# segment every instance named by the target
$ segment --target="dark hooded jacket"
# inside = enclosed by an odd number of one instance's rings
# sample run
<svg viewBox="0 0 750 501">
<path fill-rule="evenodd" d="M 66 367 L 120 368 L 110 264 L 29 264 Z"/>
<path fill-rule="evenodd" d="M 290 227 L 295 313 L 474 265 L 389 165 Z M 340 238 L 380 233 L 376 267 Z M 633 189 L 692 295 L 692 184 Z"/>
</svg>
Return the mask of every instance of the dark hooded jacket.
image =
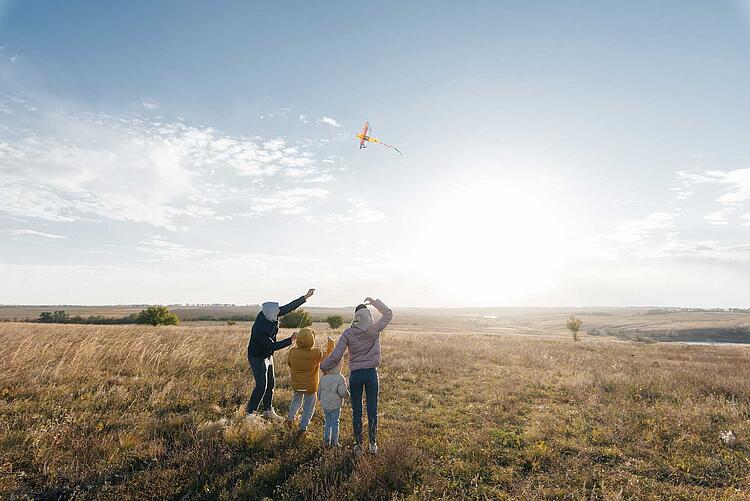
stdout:
<svg viewBox="0 0 750 501">
<path fill-rule="evenodd" d="M 271 321 L 266 318 L 262 311 L 258 313 L 251 330 L 251 334 L 248 346 L 248 357 L 263 358 L 268 358 L 277 350 L 282 349 L 291 345 L 291 337 L 280 341 L 276 341 L 276 337 L 278 333 L 278 321 Z M 306 298 L 303 296 L 288 304 L 279 307 L 279 317 L 291 312 L 306 302 Z"/>
</svg>

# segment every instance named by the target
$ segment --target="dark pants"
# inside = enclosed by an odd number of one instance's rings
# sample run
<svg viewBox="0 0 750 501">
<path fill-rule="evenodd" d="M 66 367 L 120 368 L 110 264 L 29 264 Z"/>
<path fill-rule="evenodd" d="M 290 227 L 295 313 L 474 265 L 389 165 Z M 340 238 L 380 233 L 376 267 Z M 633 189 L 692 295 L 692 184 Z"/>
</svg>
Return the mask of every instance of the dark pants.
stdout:
<svg viewBox="0 0 750 501">
<path fill-rule="evenodd" d="M 378 420 L 377 413 L 378 404 L 379 382 L 377 368 L 370 368 L 366 369 L 359 369 L 351 371 L 349 379 L 352 409 L 352 415 L 354 436 L 357 444 L 362 445 L 362 401 L 363 389 L 365 394 L 366 406 L 368 421 L 368 431 L 370 443 L 375 443 L 377 438 L 377 424 Z"/>
<path fill-rule="evenodd" d="M 255 381 L 255 385 L 247 405 L 247 413 L 250 414 L 256 411 L 262 399 L 264 412 L 272 409 L 272 404 L 273 392 L 275 385 L 275 377 L 274 372 L 273 357 L 263 358 L 253 357 L 249 356 L 248 358 L 251 370 Z"/>
</svg>

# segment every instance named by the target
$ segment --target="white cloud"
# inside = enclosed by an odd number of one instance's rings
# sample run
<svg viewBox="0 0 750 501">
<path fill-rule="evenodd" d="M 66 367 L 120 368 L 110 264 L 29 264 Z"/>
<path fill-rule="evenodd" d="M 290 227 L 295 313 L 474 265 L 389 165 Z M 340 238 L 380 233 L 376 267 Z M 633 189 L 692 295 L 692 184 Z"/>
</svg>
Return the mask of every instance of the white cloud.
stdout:
<svg viewBox="0 0 750 501">
<path fill-rule="evenodd" d="M 295 184 L 333 180 L 334 166 L 316 160 L 319 146 L 314 142 L 291 143 L 284 137 L 265 139 L 222 134 L 210 127 L 191 126 L 182 122 L 135 116 L 119 117 L 106 114 L 74 113 L 45 108 L 39 113 L 29 113 L 30 104 L 25 96 L 10 94 L 0 100 L 7 117 L 0 116 L 0 149 L 0 215 L 63 222 L 82 220 L 110 220 L 143 223 L 172 230 L 186 229 L 185 220 L 200 218 L 229 219 L 237 216 L 237 199 L 241 198 L 242 205 L 257 208 L 249 211 L 254 215 L 305 213 L 309 208 L 309 202 L 321 199 L 321 190 L 298 188 Z"/>
<path fill-rule="evenodd" d="M 624 221 L 617 226 L 617 230 L 614 235 L 616 239 L 622 242 L 639 242 L 662 234 L 666 231 L 674 228 L 677 214 L 673 213 L 660 212 L 656 212 L 647 215 L 645 218 L 628 220 Z"/>
<path fill-rule="evenodd" d="M 197 248 L 170 241 L 159 235 L 153 235 L 141 241 L 134 248 L 142 257 L 141 261 L 145 263 L 179 263 L 208 268 L 231 270 L 241 268 L 277 270 L 291 264 L 297 264 L 314 263 L 314 259 L 296 257 L 287 255 L 270 255 L 262 253 L 238 252 L 229 252 L 217 249 Z"/>
<path fill-rule="evenodd" d="M 705 219 L 714 224 L 729 224 L 727 217 L 733 213 L 734 209 L 750 203 L 750 169 L 738 169 L 730 171 L 713 170 L 702 173 L 694 173 L 683 171 L 677 173 L 678 179 L 682 181 L 682 187 L 678 189 L 679 193 L 691 195 L 693 193 L 692 188 L 699 185 L 713 185 L 722 187 L 723 191 L 716 200 L 717 204 L 723 209 L 706 214 Z"/>
<path fill-rule="evenodd" d="M 727 217 L 733 213 L 733 209 L 723 209 L 716 211 L 712 212 L 704 216 L 704 219 L 708 221 L 711 225 L 728 225 L 729 223 Z"/>
<path fill-rule="evenodd" d="M 158 104 L 154 102 L 145 101 L 140 104 L 144 107 L 149 110 L 155 110 L 159 109 L 159 105 Z"/>
<path fill-rule="evenodd" d="M 346 210 L 342 212 L 330 213 L 320 216 L 305 216 L 305 219 L 310 222 L 317 222 L 322 224 L 326 227 L 326 231 L 335 231 L 341 227 L 357 224 L 377 222 L 386 219 L 386 214 L 372 207 L 370 202 L 359 198 L 349 198 L 347 201 L 350 207 Z"/>
<path fill-rule="evenodd" d="M 630 256 L 647 257 L 654 257 L 654 250 L 675 237 L 675 221 L 677 217 L 676 213 L 656 212 L 649 214 L 643 218 L 625 220 L 617 225 L 613 232 L 600 235 L 590 235 L 573 239 L 569 246 L 573 253 L 582 256 L 609 259 L 617 259 Z"/>
<path fill-rule="evenodd" d="M 289 215 L 302 214 L 308 212 L 307 202 L 312 199 L 323 200 L 331 193 L 328 190 L 320 188 L 294 188 L 285 191 L 265 196 L 261 195 L 256 198 L 250 212 L 245 214 L 245 216 L 258 216 L 270 212 L 277 212 L 284 215 Z"/>
<path fill-rule="evenodd" d="M 299 113 L 298 118 L 302 123 L 307 124 L 308 122 L 308 120 L 307 115 L 304 114 L 300 114 Z"/>
<path fill-rule="evenodd" d="M 579 257 L 594 257 L 609 260 L 652 259 L 681 259 L 731 263 L 750 263 L 750 244 L 725 245 L 715 240 L 688 240 L 681 237 L 677 227 L 678 213 L 656 212 L 639 219 L 627 220 L 619 224 L 613 233 L 572 239 L 567 245 Z M 719 211 L 706 217 L 711 224 L 724 225 L 725 215 Z M 750 224 L 750 213 L 747 220 Z"/>
<path fill-rule="evenodd" d="M 341 126 L 334 118 L 326 116 L 322 116 L 318 121 L 321 123 L 327 124 L 334 127 L 341 127 Z"/>
<path fill-rule="evenodd" d="M 266 114 L 261 115 L 257 116 L 261 119 L 272 118 L 280 117 L 278 118 L 286 118 L 290 109 L 283 107 L 279 108 L 276 111 Z"/>
<path fill-rule="evenodd" d="M 139 243 L 134 249 L 147 255 L 145 261 L 156 262 L 173 262 L 177 261 L 188 260 L 196 263 L 203 259 L 215 254 L 212 250 L 198 249 L 190 248 L 184 245 L 164 240 L 161 236 L 155 235 Z"/>
<path fill-rule="evenodd" d="M 6 233 L 14 237 L 29 236 L 41 237 L 51 239 L 66 239 L 69 237 L 62 235 L 54 234 L 50 233 L 42 232 L 30 229 L 12 229 L 10 230 L 5 230 L 5 234 Z"/>
</svg>

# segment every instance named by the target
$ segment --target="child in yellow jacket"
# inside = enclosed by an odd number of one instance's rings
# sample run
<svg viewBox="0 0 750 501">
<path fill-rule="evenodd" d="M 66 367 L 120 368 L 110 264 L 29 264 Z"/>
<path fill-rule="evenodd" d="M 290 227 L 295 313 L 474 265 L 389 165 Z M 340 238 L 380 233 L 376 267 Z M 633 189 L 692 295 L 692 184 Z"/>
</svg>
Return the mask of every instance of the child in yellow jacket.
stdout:
<svg viewBox="0 0 750 501">
<path fill-rule="evenodd" d="M 333 341 L 329 336 L 325 353 L 319 347 L 314 347 L 315 333 L 311 328 L 304 328 L 299 331 L 296 341 L 296 345 L 290 349 L 287 362 L 290 368 L 292 388 L 294 392 L 287 419 L 288 424 L 291 428 L 301 405 L 303 409 L 299 427 L 300 432 L 305 432 L 313 416 L 317 400 L 317 393 L 319 382 L 319 374 L 320 362 L 332 352 L 334 347 Z"/>
</svg>

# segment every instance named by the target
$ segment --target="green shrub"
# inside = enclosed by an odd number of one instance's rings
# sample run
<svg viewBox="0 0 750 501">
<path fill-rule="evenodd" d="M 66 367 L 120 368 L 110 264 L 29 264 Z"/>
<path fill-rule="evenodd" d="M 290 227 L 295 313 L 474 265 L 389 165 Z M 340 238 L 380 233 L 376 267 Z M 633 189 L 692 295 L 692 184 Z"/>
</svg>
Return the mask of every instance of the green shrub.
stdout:
<svg viewBox="0 0 750 501">
<path fill-rule="evenodd" d="M 331 315 L 326 318 L 324 322 L 328 323 L 331 329 L 335 329 L 343 325 L 343 320 L 342 316 L 338 315 Z"/>
<path fill-rule="evenodd" d="M 51 312 L 43 312 L 41 313 L 38 321 L 41 323 L 70 323 L 70 317 L 68 313 L 63 310 L 58 310 L 53 313 Z"/>
<path fill-rule="evenodd" d="M 166 306 L 154 305 L 146 308 L 139 313 L 137 319 L 137 323 L 142 324 L 149 324 L 154 326 L 161 325 L 177 325 L 179 321 L 177 316 L 168 309 Z"/>
<path fill-rule="evenodd" d="M 309 313 L 301 309 L 298 309 L 281 317 L 279 325 L 284 328 L 299 328 L 311 326 L 313 322 Z"/>
<path fill-rule="evenodd" d="M 578 334 L 581 328 L 582 324 L 581 320 L 575 317 L 576 316 L 571 316 L 566 322 L 566 327 L 571 333 L 573 337 L 574 341 L 578 341 Z"/>
</svg>

